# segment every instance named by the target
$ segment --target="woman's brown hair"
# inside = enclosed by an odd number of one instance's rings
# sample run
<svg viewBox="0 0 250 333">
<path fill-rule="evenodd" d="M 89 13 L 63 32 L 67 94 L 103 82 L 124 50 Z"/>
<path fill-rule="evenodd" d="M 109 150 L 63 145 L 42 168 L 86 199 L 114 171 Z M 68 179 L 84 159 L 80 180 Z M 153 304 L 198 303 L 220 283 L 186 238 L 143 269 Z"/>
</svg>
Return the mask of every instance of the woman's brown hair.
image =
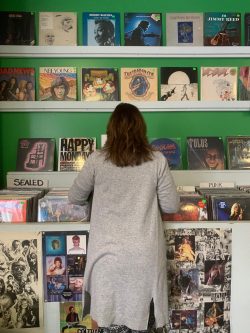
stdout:
<svg viewBox="0 0 250 333">
<path fill-rule="evenodd" d="M 138 108 L 132 104 L 126 103 L 120 103 L 116 107 L 111 116 L 107 128 L 107 140 L 103 150 L 106 156 L 106 160 L 109 160 L 117 166 L 122 167 L 139 165 L 144 162 L 152 160 L 152 155 L 153 149 L 148 142 L 146 135 L 146 124 Z"/>
</svg>

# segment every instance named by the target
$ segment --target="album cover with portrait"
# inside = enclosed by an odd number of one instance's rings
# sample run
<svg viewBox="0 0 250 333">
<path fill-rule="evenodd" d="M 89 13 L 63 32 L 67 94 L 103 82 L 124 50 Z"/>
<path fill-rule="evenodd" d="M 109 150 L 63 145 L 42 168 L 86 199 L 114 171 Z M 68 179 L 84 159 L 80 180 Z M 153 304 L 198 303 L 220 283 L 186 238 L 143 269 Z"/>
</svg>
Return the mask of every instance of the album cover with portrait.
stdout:
<svg viewBox="0 0 250 333">
<path fill-rule="evenodd" d="M 162 13 L 130 13 L 126 12 L 124 15 L 124 46 L 162 46 Z"/>
<path fill-rule="evenodd" d="M 0 331 L 11 331 L 16 332 L 22 329 L 29 328 L 32 332 L 35 328 L 43 326 L 42 282 L 41 257 L 41 234 L 36 232 L 1 232 L 0 238 L 1 258 L 0 291 L 0 306 L 1 310 Z"/>
<path fill-rule="evenodd" d="M 35 68 L 26 68 L 4 67 L 0 67 L 0 101 L 35 101 Z"/>
<path fill-rule="evenodd" d="M 134 101 L 158 101 L 158 68 L 121 68 L 121 101 L 125 102 Z"/>
<path fill-rule="evenodd" d="M 204 46 L 241 46 L 241 14 L 238 12 L 204 12 Z"/>
<path fill-rule="evenodd" d="M 82 301 L 82 294 L 84 286 L 84 274 L 86 262 L 88 235 L 87 231 L 61 231 L 57 232 L 44 232 L 42 237 L 43 243 L 43 261 L 44 283 L 44 300 L 48 302 L 79 301 Z"/>
<path fill-rule="evenodd" d="M 201 101 L 237 101 L 237 75 L 238 71 L 237 67 L 201 67 L 200 71 L 201 71 L 200 87 L 201 91 Z"/>
<path fill-rule="evenodd" d="M 119 76 L 117 68 L 82 68 L 82 100 L 87 102 L 96 101 L 119 101 Z"/>
<path fill-rule="evenodd" d="M 82 318 L 83 309 L 82 302 L 76 301 L 70 301 L 68 302 L 61 302 L 60 305 L 60 324 L 59 322 L 60 327 L 58 332 L 65 333 L 79 333 L 92 328 L 92 321 L 89 313 L 85 314 L 85 312 L 83 317 Z"/>
<path fill-rule="evenodd" d="M 77 98 L 77 87 L 76 83 L 77 79 L 77 74 L 76 67 L 40 67 L 39 72 L 39 100 L 44 101 L 75 101 Z"/>
<path fill-rule="evenodd" d="M 250 136 L 229 136 L 227 137 L 226 137 L 227 159 L 228 165 L 228 169 L 250 169 Z"/>
<path fill-rule="evenodd" d="M 167 270 L 170 328 L 171 332 L 190 331 L 194 333 L 205 332 L 213 332 L 214 327 L 218 328 L 218 332 L 230 333 L 231 281 L 232 251 L 232 230 L 229 228 L 183 228 L 181 229 L 166 229 L 165 233 L 167 249 L 167 254 L 168 266 Z"/>
<path fill-rule="evenodd" d="M 218 221 L 235 221 L 250 220 L 250 193 L 242 193 L 237 194 L 235 193 L 233 194 L 217 194 L 211 195 L 212 210 L 213 216 L 213 220 Z"/>
<path fill-rule="evenodd" d="M 187 137 L 187 155 L 188 169 L 193 170 L 200 170 L 204 169 L 211 170 L 225 170 L 225 162 L 224 145 L 222 137 Z"/>
<path fill-rule="evenodd" d="M 179 101 L 198 100 L 198 80 L 197 67 L 161 67 L 161 82 L 160 87 L 161 91 L 160 100 L 165 101 Z"/>
<path fill-rule="evenodd" d="M 73 12 L 39 12 L 39 45 L 45 45 L 53 46 L 51 45 L 76 46 L 77 44 L 77 13 Z"/>
<path fill-rule="evenodd" d="M 203 13 L 188 13 L 182 12 L 184 13 L 166 13 L 166 30 L 167 46 L 199 46 L 203 45 Z"/>
<path fill-rule="evenodd" d="M 84 12 L 82 16 L 83 28 L 83 45 L 92 46 L 116 46 L 120 45 L 120 13 L 112 13 L 114 12 L 109 13 L 105 12 L 101 13 L 96 13 Z"/>
<path fill-rule="evenodd" d="M 35 35 L 35 12 L 13 11 L 0 11 L 0 45 L 35 45 L 36 40 Z"/>
</svg>

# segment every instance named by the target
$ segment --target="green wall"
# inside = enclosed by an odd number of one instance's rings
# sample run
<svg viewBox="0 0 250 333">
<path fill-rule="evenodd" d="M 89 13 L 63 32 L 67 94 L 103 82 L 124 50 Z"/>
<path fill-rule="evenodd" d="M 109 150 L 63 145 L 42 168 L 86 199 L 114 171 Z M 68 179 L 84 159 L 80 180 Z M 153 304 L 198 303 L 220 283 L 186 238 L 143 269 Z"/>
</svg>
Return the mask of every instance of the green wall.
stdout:
<svg viewBox="0 0 250 333">
<path fill-rule="evenodd" d="M 21 137 L 53 137 L 57 139 L 63 136 L 95 136 L 100 147 L 100 135 L 104 133 L 110 113 L 81 113 L 71 112 L 65 113 L 35 112 L 27 113 L 23 112 L 9 113 L 1 110 L 0 119 L 0 186 L 5 186 L 6 171 L 15 171 L 17 139 Z M 38 11 L 76 11 L 78 15 L 78 44 L 81 44 L 82 36 L 81 25 L 82 21 L 81 13 L 91 11 L 113 11 L 121 13 L 121 29 L 123 29 L 123 12 L 161 12 L 163 16 L 163 42 L 165 46 L 165 12 L 172 12 L 238 11 L 243 14 L 248 11 L 246 0 L 231 1 L 227 2 L 213 0 L 173 1 L 159 0 L 151 1 L 131 0 L 81 0 L 59 0 L 44 0 L 40 1 L 28 0 L 11 0 L 7 1 L 1 1 L 0 10 L 15 10 L 34 11 L 36 15 L 36 22 L 38 22 Z M 186 169 L 186 151 L 185 141 L 187 136 L 204 135 L 218 135 L 224 138 L 228 135 L 250 135 L 250 114 L 239 110 L 234 112 L 210 112 L 206 111 L 194 112 L 189 111 L 179 112 L 151 112 L 144 113 L 148 128 L 148 137 L 180 137 L 182 141 L 182 148 L 184 167 Z M 189 66 L 250 66 L 249 59 L 232 58 L 220 59 L 213 58 L 191 59 L 160 58 L 156 59 L 142 58 L 92 59 L 88 58 L 78 59 L 48 59 L 37 58 L 13 59 L 0 58 L 0 67 L 35 67 L 37 74 L 40 66 L 76 66 L 79 79 L 81 67 L 134 67 Z M 80 80 L 78 80 L 78 96 L 80 96 Z"/>
</svg>

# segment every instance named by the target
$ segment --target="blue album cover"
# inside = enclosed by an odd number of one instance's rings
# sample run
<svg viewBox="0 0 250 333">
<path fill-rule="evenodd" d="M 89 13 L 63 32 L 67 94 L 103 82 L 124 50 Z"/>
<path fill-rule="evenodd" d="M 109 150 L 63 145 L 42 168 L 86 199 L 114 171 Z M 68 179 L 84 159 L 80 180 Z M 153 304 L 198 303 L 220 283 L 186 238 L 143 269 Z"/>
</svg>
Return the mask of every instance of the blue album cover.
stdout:
<svg viewBox="0 0 250 333">
<path fill-rule="evenodd" d="M 151 144 L 155 149 L 161 151 L 162 153 L 166 158 L 168 162 L 170 170 L 171 169 L 181 169 L 182 167 L 181 152 L 180 142 L 178 142 L 178 139 L 162 138 L 158 138 L 160 139 L 152 139 Z"/>
<path fill-rule="evenodd" d="M 162 46 L 162 20 L 161 13 L 124 13 L 124 42 L 125 46 Z"/>
<path fill-rule="evenodd" d="M 120 13 L 91 13 L 87 12 L 83 14 L 83 45 L 94 46 L 116 46 L 120 45 Z"/>
<path fill-rule="evenodd" d="M 214 220 L 223 221 L 227 221 L 229 220 L 234 221 L 249 220 L 250 218 L 250 197 L 246 195 L 242 194 L 243 195 L 239 195 L 225 196 L 224 197 L 220 196 L 212 197 L 213 214 L 213 218 Z"/>
<path fill-rule="evenodd" d="M 65 237 L 61 235 L 55 235 L 51 236 L 45 236 L 45 251 L 46 255 L 61 255 L 65 253 Z"/>
</svg>

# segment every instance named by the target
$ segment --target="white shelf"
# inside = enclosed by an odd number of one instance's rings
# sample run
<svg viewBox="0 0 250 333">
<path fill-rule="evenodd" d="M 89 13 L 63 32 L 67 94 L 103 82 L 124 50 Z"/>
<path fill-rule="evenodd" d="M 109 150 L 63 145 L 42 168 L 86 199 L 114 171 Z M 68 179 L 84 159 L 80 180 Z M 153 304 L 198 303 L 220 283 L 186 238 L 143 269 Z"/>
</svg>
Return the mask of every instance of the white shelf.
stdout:
<svg viewBox="0 0 250 333">
<path fill-rule="evenodd" d="M 185 186 L 198 185 L 202 182 L 233 182 L 237 185 L 250 185 L 250 170 L 173 170 L 172 172 L 175 182 L 177 186 Z M 32 181 L 41 180 L 41 188 L 43 183 L 50 187 L 62 187 L 62 183 L 64 187 L 70 187 L 77 175 L 77 172 L 58 172 L 56 171 L 52 172 L 7 172 L 7 187 L 13 186 L 15 179 L 22 180 L 20 179 Z"/>
<path fill-rule="evenodd" d="M 174 47 L 170 46 L 151 47 L 135 46 L 115 46 L 111 47 L 107 46 L 18 46 L 14 45 L 8 46 L 2 45 L 0 48 L 0 57 L 15 58 L 26 58 L 24 57 L 33 58 L 137 58 L 135 57 L 144 58 L 250 58 L 250 47 L 248 46 L 221 47 L 199 46 Z"/>
<path fill-rule="evenodd" d="M 0 112 L 112 112 L 116 106 L 120 101 L 113 102 L 105 101 L 100 102 L 68 101 L 63 102 L 57 101 L 36 101 L 32 102 L 22 101 L 17 102 L 3 101 L 0 104 Z M 132 102 L 143 112 L 157 112 L 200 111 L 238 111 L 250 111 L 250 101 L 212 101 L 214 102 L 204 101 L 157 101 L 155 102 Z"/>
</svg>

